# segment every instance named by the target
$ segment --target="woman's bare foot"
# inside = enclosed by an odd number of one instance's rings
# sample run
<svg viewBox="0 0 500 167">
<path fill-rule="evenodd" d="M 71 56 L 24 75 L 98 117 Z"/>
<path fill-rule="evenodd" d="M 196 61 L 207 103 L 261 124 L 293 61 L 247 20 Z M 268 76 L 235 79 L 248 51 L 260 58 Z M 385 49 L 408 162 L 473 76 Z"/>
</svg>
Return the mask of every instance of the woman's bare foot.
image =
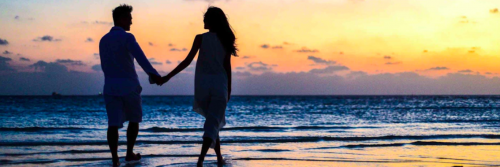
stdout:
<svg viewBox="0 0 500 167">
<path fill-rule="evenodd" d="M 114 159 L 113 161 L 113 167 L 119 167 L 121 165 L 118 159 L 116 162 Z"/>
<path fill-rule="evenodd" d="M 222 165 L 226 164 L 222 156 L 217 156 L 217 162 L 218 166 L 222 166 Z"/>
<path fill-rule="evenodd" d="M 203 161 L 200 162 L 199 160 L 197 163 L 197 167 L 203 167 Z"/>
<path fill-rule="evenodd" d="M 128 161 L 137 161 L 141 159 L 141 157 L 140 153 L 135 154 L 133 153 L 131 154 L 127 154 L 125 160 Z"/>
</svg>

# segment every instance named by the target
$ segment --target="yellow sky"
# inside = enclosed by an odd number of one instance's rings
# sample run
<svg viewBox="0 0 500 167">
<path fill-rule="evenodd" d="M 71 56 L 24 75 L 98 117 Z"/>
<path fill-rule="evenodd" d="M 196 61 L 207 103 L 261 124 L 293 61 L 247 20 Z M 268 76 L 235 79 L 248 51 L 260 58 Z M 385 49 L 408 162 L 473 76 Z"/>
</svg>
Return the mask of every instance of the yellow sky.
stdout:
<svg viewBox="0 0 500 167">
<path fill-rule="evenodd" d="M 273 66 L 274 72 L 308 71 L 314 68 L 323 68 L 327 65 L 315 65 L 308 57 L 313 56 L 332 61 L 348 67 L 353 71 L 363 71 L 371 74 L 375 73 L 415 71 L 423 75 L 434 77 L 466 69 L 483 74 L 487 72 L 500 73 L 500 67 L 496 65 L 500 58 L 500 50 L 496 45 L 500 40 L 500 13 L 489 11 L 500 6 L 500 1 L 494 0 L 309 0 L 272 0 L 268 1 L 252 0 L 220 0 L 210 4 L 223 8 L 228 16 L 237 36 L 241 57 L 233 59 L 233 67 L 244 67 L 253 62 L 262 62 Z M 110 28 L 110 24 L 93 24 L 94 20 L 112 22 L 110 10 L 122 1 L 90 1 L 86 2 L 70 1 L 49 1 L 45 3 L 25 1 L 23 2 L 1 2 L 0 8 L 7 12 L 1 14 L 0 38 L 8 40 L 10 44 L 0 48 L 30 58 L 32 62 L 10 62 L 18 66 L 27 65 L 39 60 L 52 61 L 59 59 L 80 60 L 89 65 L 73 68 L 80 71 L 90 71 L 91 66 L 100 63 L 93 54 L 98 52 L 98 41 Z M 161 71 L 168 72 L 181 60 L 186 56 L 187 52 L 170 51 L 170 42 L 177 48 L 185 48 L 189 50 L 195 35 L 204 32 L 202 19 L 203 13 L 208 5 L 207 1 L 185 0 L 175 1 L 123 1 L 134 6 L 132 31 L 148 57 L 163 63 L 154 67 Z M 36 42 L 32 40 L 44 35 L 49 35 L 62 40 L 57 42 Z M 320 52 L 296 52 L 302 48 L 315 49 Z M 425 70 L 433 67 L 445 67 L 449 70 Z M 84 42 L 89 36 L 95 42 Z M 264 43 L 271 46 L 267 49 L 261 48 Z M 282 46 L 282 49 L 272 49 L 273 46 Z M 258 73 L 247 68 L 243 71 Z M 166 64 L 167 59 L 174 63 Z M 13 19 L 17 14 L 20 19 Z M 248 55 L 250 59 L 242 59 Z M 154 46 L 148 46 L 150 41 Z"/>
</svg>

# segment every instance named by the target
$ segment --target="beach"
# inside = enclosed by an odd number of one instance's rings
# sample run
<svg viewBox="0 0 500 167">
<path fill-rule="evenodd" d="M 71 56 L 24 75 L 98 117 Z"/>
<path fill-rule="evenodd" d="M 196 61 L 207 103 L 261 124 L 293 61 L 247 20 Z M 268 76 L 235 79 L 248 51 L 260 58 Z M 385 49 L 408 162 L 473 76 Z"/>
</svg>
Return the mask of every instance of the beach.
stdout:
<svg viewBox="0 0 500 167">
<path fill-rule="evenodd" d="M 500 165 L 500 129 L 500 116 L 498 112 L 500 105 L 500 96 L 235 96 L 230 100 L 226 114 L 227 124 L 221 133 L 222 152 L 227 162 L 226 166 L 491 166 Z M 0 101 L 0 159 L 2 166 L 100 166 L 111 165 L 110 155 L 106 140 L 106 113 L 102 96 L 66 96 L 55 98 L 48 96 L 1 96 Z M 203 131 L 203 118 L 191 110 L 193 96 L 143 96 L 144 115 L 135 150 L 143 155 L 143 160 L 135 163 L 125 163 L 126 128 L 120 129 L 120 140 L 119 153 L 123 166 L 195 166 L 200 149 Z M 216 158 L 213 150 L 209 150 L 205 166 L 216 166 Z"/>
</svg>

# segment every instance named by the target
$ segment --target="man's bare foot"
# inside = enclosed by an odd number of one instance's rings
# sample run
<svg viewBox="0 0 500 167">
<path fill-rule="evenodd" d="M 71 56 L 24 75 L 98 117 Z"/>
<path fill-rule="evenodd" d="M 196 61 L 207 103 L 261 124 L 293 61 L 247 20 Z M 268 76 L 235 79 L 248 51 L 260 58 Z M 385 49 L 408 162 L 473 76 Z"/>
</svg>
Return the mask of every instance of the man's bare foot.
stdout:
<svg viewBox="0 0 500 167">
<path fill-rule="evenodd" d="M 133 154 L 127 154 L 125 160 L 128 161 L 137 161 L 141 159 L 141 157 L 140 153 L 135 154 L 131 153 Z"/>
</svg>

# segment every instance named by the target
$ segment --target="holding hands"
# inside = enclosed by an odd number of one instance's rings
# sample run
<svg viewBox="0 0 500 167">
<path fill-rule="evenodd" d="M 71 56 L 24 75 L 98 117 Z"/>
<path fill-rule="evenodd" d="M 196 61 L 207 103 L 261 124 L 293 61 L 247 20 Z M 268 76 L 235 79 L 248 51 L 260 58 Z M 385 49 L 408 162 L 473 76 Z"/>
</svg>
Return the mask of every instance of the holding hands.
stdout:
<svg viewBox="0 0 500 167">
<path fill-rule="evenodd" d="M 161 86 L 167 82 L 167 81 L 171 78 L 166 76 L 162 77 L 154 74 L 148 73 L 149 77 L 149 80 L 150 84 L 155 84 L 159 86 Z"/>
</svg>

